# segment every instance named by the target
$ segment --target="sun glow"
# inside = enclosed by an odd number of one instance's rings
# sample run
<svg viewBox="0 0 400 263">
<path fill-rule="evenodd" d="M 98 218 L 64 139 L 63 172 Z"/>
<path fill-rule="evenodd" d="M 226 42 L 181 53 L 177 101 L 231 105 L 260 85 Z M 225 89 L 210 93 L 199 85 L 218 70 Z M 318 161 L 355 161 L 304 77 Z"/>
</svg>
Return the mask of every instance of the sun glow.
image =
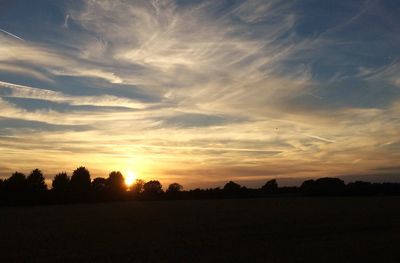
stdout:
<svg viewBox="0 0 400 263">
<path fill-rule="evenodd" d="M 137 178 L 137 177 L 136 173 L 132 171 L 128 171 L 127 174 L 127 176 L 125 178 L 125 183 L 128 187 L 133 185 L 133 184 Z"/>
</svg>

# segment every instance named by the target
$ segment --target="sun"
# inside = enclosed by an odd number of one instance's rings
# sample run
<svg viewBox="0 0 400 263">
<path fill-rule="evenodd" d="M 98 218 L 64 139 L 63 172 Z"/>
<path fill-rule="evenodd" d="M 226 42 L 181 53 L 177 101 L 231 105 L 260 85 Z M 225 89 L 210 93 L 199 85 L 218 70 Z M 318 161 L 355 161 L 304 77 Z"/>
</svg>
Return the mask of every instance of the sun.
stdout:
<svg viewBox="0 0 400 263">
<path fill-rule="evenodd" d="M 137 177 L 136 173 L 132 171 L 128 171 L 127 174 L 127 175 L 124 180 L 125 180 L 125 183 L 128 187 L 133 185 L 133 184 L 137 178 Z"/>
</svg>

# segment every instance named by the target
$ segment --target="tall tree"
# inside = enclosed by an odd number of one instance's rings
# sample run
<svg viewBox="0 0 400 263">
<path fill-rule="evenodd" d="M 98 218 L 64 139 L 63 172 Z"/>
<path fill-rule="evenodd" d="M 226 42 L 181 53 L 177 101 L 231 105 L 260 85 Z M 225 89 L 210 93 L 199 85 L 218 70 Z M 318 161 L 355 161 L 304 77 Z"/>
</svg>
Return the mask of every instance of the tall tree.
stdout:
<svg viewBox="0 0 400 263">
<path fill-rule="evenodd" d="M 18 172 L 14 172 L 9 178 L 5 180 L 3 184 L 4 184 L 4 196 L 7 202 L 12 203 L 22 203 L 26 201 L 26 189 L 27 191 L 26 182 L 26 176 L 22 173 Z"/>
<path fill-rule="evenodd" d="M 79 198 L 87 195 L 90 192 L 91 186 L 90 172 L 84 167 L 80 167 L 75 170 L 74 170 L 70 180 L 70 184 L 71 190 L 75 196 L 75 197 Z"/>
<path fill-rule="evenodd" d="M 61 172 L 55 176 L 52 182 L 52 189 L 56 192 L 67 192 L 69 188 L 69 185 L 70 179 L 66 172 Z"/>
<path fill-rule="evenodd" d="M 45 191 L 47 190 L 47 186 L 45 182 L 45 179 L 42 173 L 39 169 L 34 169 L 29 175 L 26 179 L 26 182 L 28 190 L 29 191 L 32 193 L 36 193 Z"/>
<path fill-rule="evenodd" d="M 22 173 L 18 172 L 14 172 L 9 178 L 5 180 L 4 185 L 5 189 L 10 192 L 19 193 L 24 193 L 22 192 L 26 191 L 26 176 Z"/>
<path fill-rule="evenodd" d="M 125 192 L 126 190 L 126 185 L 122 173 L 118 171 L 112 171 L 109 175 L 106 182 L 108 190 L 111 194 L 121 194 Z"/>
</svg>

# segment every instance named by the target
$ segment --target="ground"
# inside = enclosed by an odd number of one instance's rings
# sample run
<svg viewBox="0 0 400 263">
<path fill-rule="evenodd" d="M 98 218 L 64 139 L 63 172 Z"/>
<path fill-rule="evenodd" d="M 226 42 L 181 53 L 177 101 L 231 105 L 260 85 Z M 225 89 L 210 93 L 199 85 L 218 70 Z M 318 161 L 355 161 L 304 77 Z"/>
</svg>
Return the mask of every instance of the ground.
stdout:
<svg viewBox="0 0 400 263">
<path fill-rule="evenodd" d="M 281 198 L 173 201 L 152 201 L 29 207 L 0 207 L 0 262 L 199 262 L 387 262 L 400 262 L 400 197 Z"/>
</svg>

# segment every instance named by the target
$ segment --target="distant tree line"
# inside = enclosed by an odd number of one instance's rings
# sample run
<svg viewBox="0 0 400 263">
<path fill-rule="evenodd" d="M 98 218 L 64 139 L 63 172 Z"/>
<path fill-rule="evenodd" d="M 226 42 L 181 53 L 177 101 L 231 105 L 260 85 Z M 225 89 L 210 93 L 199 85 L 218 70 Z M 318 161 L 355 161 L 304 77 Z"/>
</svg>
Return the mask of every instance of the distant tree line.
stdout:
<svg viewBox="0 0 400 263">
<path fill-rule="evenodd" d="M 62 203 L 95 202 L 132 200 L 151 200 L 158 199 L 162 200 L 175 199 L 206 199 L 229 198 L 252 198 L 272 196 L 344 196 L 367 195 L 400 195 L 400 183 L 374 183 L 359 181 L 346 184 L 341 179 L 328 177 L 304 181 L 300 187 L 279 187 L 276 179 L 269 180 L 261 188 L 248 188 L 232 181 L 225 184 L 223 188 L 215 188 L 184 190 L 182 185 L 175 183 L 170 184 L 165 191 L 159 181 L 153 180 L 146 182 L 139 179 L 130 187 L 126 186 L 122 173 L 118 171 L 111 172 L 107 178 L 96 178 L 92 180 L 89 170 L 84 167 L 78 167 L 70 176 L 65 172 L 57 173 L 52 182 L 52 188 L 48 190 L 43 173 L 39 169 L 35 169 L 27 176 L 19 172 L 15 172 L 8 178 L 4 180 L 0 179 L 0 205 L 58 204 Z"/>
</svg>

